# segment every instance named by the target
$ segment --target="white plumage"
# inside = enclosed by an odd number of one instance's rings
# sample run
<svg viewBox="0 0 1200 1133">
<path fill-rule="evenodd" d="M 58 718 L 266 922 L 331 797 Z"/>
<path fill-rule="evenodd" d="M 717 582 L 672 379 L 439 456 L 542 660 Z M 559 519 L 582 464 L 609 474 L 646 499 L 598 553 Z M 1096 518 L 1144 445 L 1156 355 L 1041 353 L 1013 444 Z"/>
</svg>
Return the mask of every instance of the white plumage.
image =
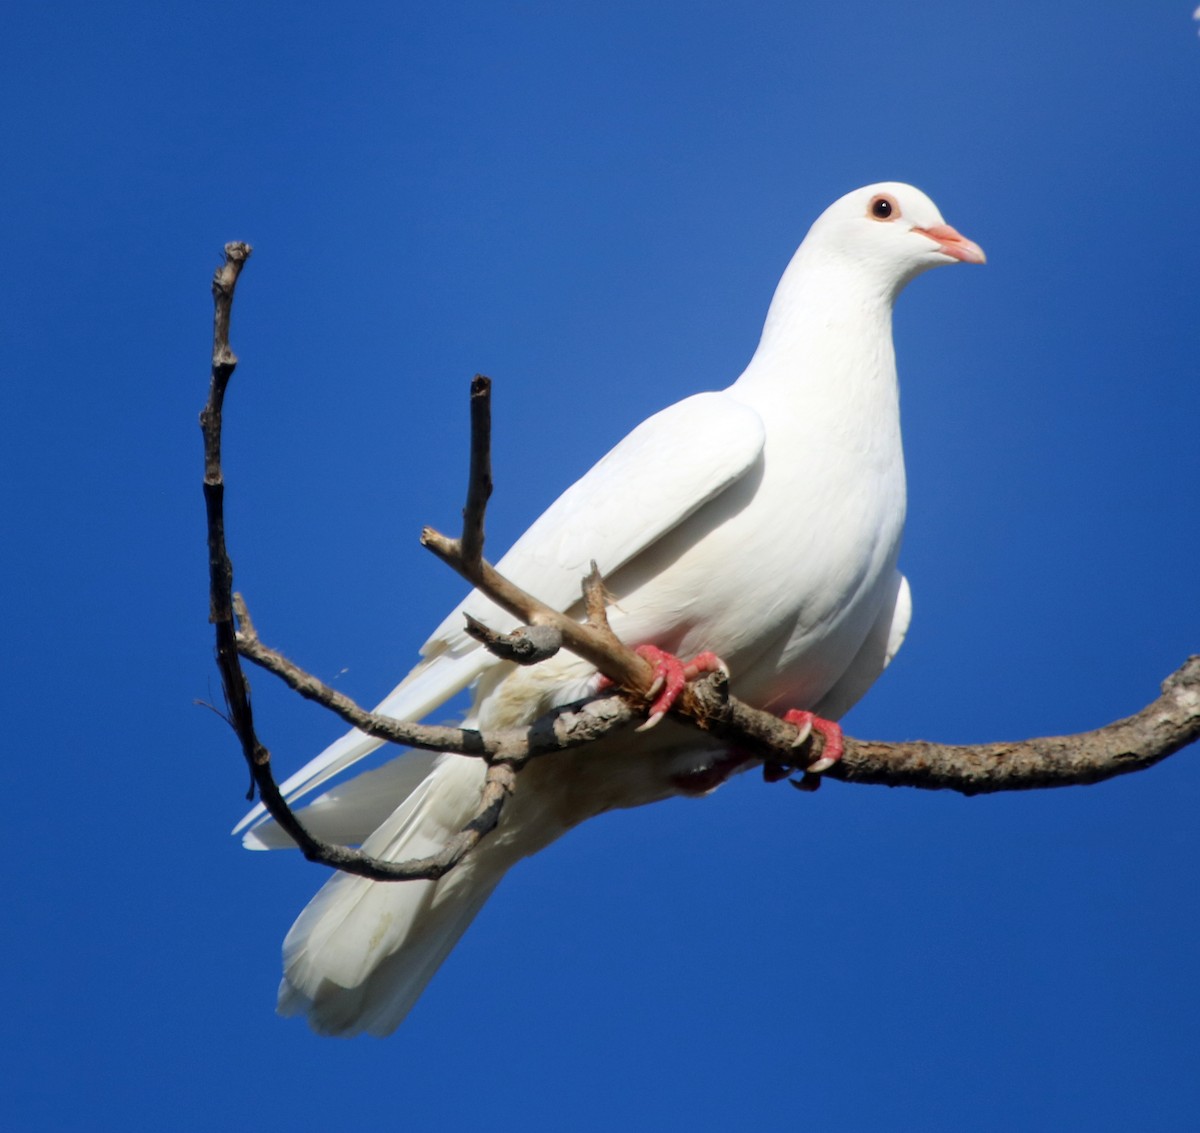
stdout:
<svg viewBox="0 0 1200 1133">
<path fill-rule="evenodd" d="M 905 510 L 905 486 L 891 326 L 893 300 L 906 283 L 926 268 L 958 261 L 983 263 L 982 251 L 945 224 L 930 198 L 910 186 L 889 182 L 857 190 L 834 203 L 815 223 L 778 285 L 756 353 L 739 379 L 724 391 L 692 396 L 646 420 L 553 504 L 498 564 L 500 571 L 544 601 L 566 611 L 577 608 L 581 578 L 595 559 L 615 600 L 609 620 L 628 645 L 650 643 L 684 656 L 712 650 L 729 664 L 734 694 L 764 709 L 802 708 L 836 720 L 867 690 L 901 645 L 911 610 L 907 584 L 896 568 Z M 439 882 L 374 883 L 339 873 L 329 880 L 299 917 L 285 940 L 279 1010 L 306 1014 L 315 1030 L 328 1034 L 388 1033 L 396 1027 L 508 868 L 593 814 L 695 791 L 722 751 L 698 733 L 668 719 L 648 734 L 620 733 L 586 749 L 537 760 L 523 771 L 499 826 L 462 864 Z M 434 853 L 473 815 L 486 771 L 478 759 L 412 752 L 321 795 L 302 815 L 315 832 L 393 861 Z M 477 691 L 467 724 L 485 729 L 521 725 L 596 688 L 596 672 L 566 652 L 527 670 L 496 660 L 464 632 L 464 611 L 503 631 L 515 620 L 474 592 L 437 629 L 422 650 L 424 659 L 377 710 L 401 719 L 418 720 L 473 683 Z M 352 731 L 283 784 L 289 800 L 300 797 L 379 746 L 380 741 Z M 237 827 L 255 849 L 291 845 L 259 806 Z"/>
</svg>

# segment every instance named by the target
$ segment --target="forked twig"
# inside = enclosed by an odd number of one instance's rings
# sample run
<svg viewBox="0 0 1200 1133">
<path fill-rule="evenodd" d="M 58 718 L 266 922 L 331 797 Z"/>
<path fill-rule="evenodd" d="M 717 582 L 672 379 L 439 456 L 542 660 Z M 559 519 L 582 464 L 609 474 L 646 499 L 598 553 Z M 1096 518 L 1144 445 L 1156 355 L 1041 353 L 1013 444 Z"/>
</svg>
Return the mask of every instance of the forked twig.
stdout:
<svg viewBox="0 0 1200 1133">
<path fill-rule="evenodd" d="M 231 724 L 240 741 L 242 750 L 264 806 L 309 860 L 375 880 L 438 879 L 450 870 L 495 826 L 514 782 L 514 769 L 503 762 L 489 765 L 478 813 L 437 855 L 399 864 L 378 859 L 357 850 L 324 842 L 307 831 L 284 801 L 272 772 L 269 752 L 256 735 L 249 686 L 240 662 L 232 593 L 233 569 L 226 545 L 223 503 L 224 481 L 221 463 L 222 410 L 226 391 L 238 361 L 228 342 L 233 298 L 240 272 L 253 249 L 245 243 L 226 244 L 224 262 L 213 277 L 214 331 L 209 398 L 200 416 L 205 452 L 204 492 L 206 503 L 210 576 L 210 620 L 215 627 L 217 660 Z"/>
</svg>

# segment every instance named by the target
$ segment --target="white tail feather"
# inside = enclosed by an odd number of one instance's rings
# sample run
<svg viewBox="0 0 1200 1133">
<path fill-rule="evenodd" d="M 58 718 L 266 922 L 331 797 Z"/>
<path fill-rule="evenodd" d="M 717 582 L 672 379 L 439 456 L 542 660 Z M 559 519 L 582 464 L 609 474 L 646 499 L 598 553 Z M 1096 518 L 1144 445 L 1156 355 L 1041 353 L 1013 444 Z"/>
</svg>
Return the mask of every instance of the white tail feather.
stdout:
<svg viewBox="0 0 1200 1133">
<path fill-rule="evenodd" d="M 346 874 L 336 874 L 319 891 L 294 924 L 284 943 L 284 977 L 279 990 L 278 1009 L 282 1015 L 308 1014 L 310 1025 L 321 1034 L 388 1034 L 397 1027 L 499 881 L 507 865 L 489 853 L 474 854 L 439 882 L 373 882 Z M 485 773 L 483 762 L 463 757 L 441 757 L 432 771 L 363 845 L 367 852 L 392 862 L 437 853 L 471 816 L 479 800 Z"/>
<path fill-rule="evenodd" d="M 305 827 L 315 837 L 331 842 L 348 845 L 359 845 L 367 839 L 427 777 L 440 757 L 436 752 L 412 750 L 376 769 L 358 775 L 324 793 L 296 814 Z M 274 820 L 267 820 L 255 826 L 243 836 L 244 847 L 255 850 L 294 849 L 296 845 Z"/>
</svg>

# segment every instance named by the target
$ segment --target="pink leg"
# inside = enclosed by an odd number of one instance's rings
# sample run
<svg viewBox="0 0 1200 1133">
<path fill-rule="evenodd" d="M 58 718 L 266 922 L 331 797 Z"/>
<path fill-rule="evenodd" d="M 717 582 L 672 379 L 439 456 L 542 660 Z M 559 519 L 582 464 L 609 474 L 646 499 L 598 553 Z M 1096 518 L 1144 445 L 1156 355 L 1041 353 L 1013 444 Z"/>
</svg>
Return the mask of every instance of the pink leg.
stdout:
<svg viewBox="0 0 1200 1133">
<path fill-rule="evenodd" d="M 644 731 L 654 727 L 670 709 L 678 698 L 687 682 L 706 672 L 722 671 L 728 673 L 726 666 L 716 654 L 711 652 L 702 652 L 686 663 L 676 656 L 653 645 L 640 645 L 634 651 L 652 664 L 655 671 L 655 678 L 647 694 L 652 700 L 647 721 L 638 727 L 637 731 Z M 608 687 L 613 683 L 607 678 L 602 678 L 598 690 Z"/>
<path fill-rule="evenodd" d="M 808 711 L 790 710 L 782 716 L 783 720 L 809 732 L 816 731 L 822 736 L 824 741 L 820 757 L 805 770 L 809 773 L 815 774 L 826 770 L 841 758 L 844 751 L 844 742 L 842 728 L 835 722 L 819 717 Z"/>
</svg>

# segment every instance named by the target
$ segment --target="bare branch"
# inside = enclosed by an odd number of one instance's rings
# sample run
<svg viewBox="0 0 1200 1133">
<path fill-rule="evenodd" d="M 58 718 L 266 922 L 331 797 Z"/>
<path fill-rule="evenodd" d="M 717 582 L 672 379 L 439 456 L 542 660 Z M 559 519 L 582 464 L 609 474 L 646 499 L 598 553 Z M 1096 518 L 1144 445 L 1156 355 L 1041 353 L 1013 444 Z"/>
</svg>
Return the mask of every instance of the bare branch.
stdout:
<svg viewBox="0 0 1200 1133">
<path fill-rule="evenodd" d="M 562 648 L 562 637 L 559 630 L 551 626 L 522 626 L 510 633 L 500 633 L 492 630 L 468 613 L 465 617 L 467 634 L 479 642 L 491 653 L 501 659 L 525 666 L 539 663 L 555 655 Z"/>
<path fill-rule="evenodd" d="M 222 409 L 226 390 L 238 361 L 228 342 L 234 292 L 241 270 L 253 249 L 246 243 L 230 243 L 225 246 L 225 260 L 213 277 L 214 331 L 209 398 L 200 416 L 205 452 L 204 490 L 206 505 L 210 575 L 210 620 L 215 627 L 216 655 L 231 723 L 266 809 L 309 859 L 374 880 L 438 879 L 455 866 L 498 822 L 504 801 L 512 791 L 514 769 L 501 763 L 489 767 L 477 815 L 439 854 L 412 862 L 390 863 L 346 847 L 336 846 L 315 838 L 305 829 L 284 801 L 271 771 L 269 750 L 259 741 L 254 726 L 249 686 L 240 664 L 234 620 L 232 587 L 233 569 L 226 545 L 223 506 L 224 483 L 221 462 Z"/>
<path fill-rule="evenodd" d="M 330 687 L 261 642 L 241 594 L 234 594 L 233 607 L 238 620 L 237 647 L 241 656 L 280 678 L 298 694 L 340 716 L 349 725 L 389 743 L 480 758 L 492 763 L 507 763 L 518 767 L 530 759 L 590 742 L 635 720 L 635 711 L 616 696 L 594 698 L 554 710 L 531 727 L 481 733 L 474 729 L 413 723 L 367 711 L 350 698 Z"/>
<path fill-rule="evenodd" d="M 621 688 L 636 693 L 644 693 L 651 685 L 653 674 L 649 663 L 621 643 L 610 631 L 604 632 L 589 624 L 582 624 L 544 604 L 498 573 L 490 563 L 483 559 L 476 564 L 468 563 L 462 555 L 458 540 L 450 539 L 427 526 L 421 533 L 421 543 L 490 599 L 526 624 L 552 626 L 560 632 L 564 647 L 589 662 Z"/>
<path fill-rule="evenodd" d="M 955 790 L 967 794 L 1091 783 L 1146 767 L 1200 738 L 1200 661 L 1193 657 L 1165 683 L 1163 696 L 1135 716 L 1085 734 L 986 745 L 954 746 L 921 742 L 898 744 L 845 739 L 845 754 L 821 775 L 845 781 Z M 499 574 L 486 560 L 466 562 L 457 543 L 426 527 L 421 542 L 496 603 L 531 625 L 552 625 L 561 632 L 564 646 L 589 662 L 625 691 L 644 697 L 650 666 L 616 638 L 607 624 L 603 583 L 595 564 L 582 586 L 588 620 L 582 624 L 540 602 Z M 730 697 L 724 683 L 716 677 L 688 684 L 671 713 L 741 750 L 747 751 L 778 769 L 802 772 L 819 754 L 819 736 L 796 746 L 797 731 L 792 725 Z M 814 788 L 819 779 L 807 774 L 796 786 Z"/>
<path fill-rule="evenodd" d="M 899 742 L 868 741 L 845 737 L 845 755 L 821 776 L 847 782 L 957 791 L 966 795 L 1092 783 L 1149 767 L 1200 738 L 1200 656 L 1193 656 L 1163 683 L 1161 696 L 1137 714 L 1088 733 L 982 745 L 945 745 L 921 741 Z M 244 656 L 281 677 L 293 690 L 338 714 L 351 725 L 389 742 L 471 755 L 520 766 L 529 759 L 589 743 L 640 719 L 639 710 L 623 698 L 610 694 L 555 709 L 526 729 L 491 732 L 410 724 L 369 713 L 262 644 L 242 620 L 238 646 Z M 715 672 L 686 686 L 687 718 L 700 729 L 741 752 L 781 769 L 800 772 L 813 758 L 807 744 L 795 746 L 796 729 L 778 717 L 730 697 L 725 675 Z"/>
<path fill-rule="evenodd" d="M 631 724 L 640 714 L 625 698 L 610 693 L 553 710 L 527 728 L 486 733 L 403 722 L 365 710 L 261 643 L 241 597 L 232 594 L 233 573 L 225 542 L 221 456 L 221 417 L 225 391 L 238 361 L 228 342 L 233 293 L 251 247 L 232 243 L 214 279 L 214 340 L 209 400 L 202 413 L 210 575 L 210 619 L 215 626 L 217 659 L 231 722 L 266 808 L 309 859 L 374 880 L 438 879 L 450 870 L 496 825 L 520 767 L 531 758 L 585 744 Z M 436 855 L 403 863 L 388 862 L 313 838 L 283 801 L 270 769 L 270 754 L 255 734 L 249 689 L 238 654 L 278 676 L 301 695 L 328 708 L 354 727 L 388 742 L 482 758 L 489 764 L 476 816 Z M 923 742 L 891 743 L 845 739 L 845 755 L 823 776 L 853 782 L 954 790 L 967 794 L 1091 783 L 1148 767 L 1200 738 L 1200 656 L 1193 656 L 1162 685 L 1162 695 L 1136 715 L 1088 733 L 960 747 Z M 468 631 L 499 657 L 528 664 L 552 655 L 561 644 L 589 662 L 627 693 L 644 698 L 653 677 L 651 666 L 614 636 L 606 617 L 607 594 L 596 564 L 581 586 L 587 620 L 579 622 L 551 608 L 502 577 L 483 557 L 485 508 L 492 489 L 490 462 L 490 380 L 477 375 L 471 389 L 471 468 L 461 539 L 450 539 L 427 527 L 420 541 L 490 599 L 527 624 L 512 634 L 499 634 L 468 618 Z M 715 673 L 688 684 L 672 712 L 732 748 L 780 770 L 801 771 L 814 760 L 811 740 L 797 746 L 797 728 L 730 696 L 725 674 Z"/>
<path fill-rule="evenodd" d="M 470 484 L 462 539 L 452 539 L 427 526 L 422 530 L 421 543 L 499 606 L 518 618 L 527 627 L 553 629 L 561 645 L 592 665 L 622 691 L 645 700 L 656 676 L 650 664 L 625 644 L 611 630 L 606 615 L 607 593 L 596 562 L 592 561 L 590 573 L 581 581 L 587 621 L 581 623 L 549 606 L 502 576 L 482 555 L 483 508 L 491 491 L 490 441 L 478 434 L 490 426 L 490 381 L 477 375 L 471 386 L 472 423 Z M 770 716 L 772 735 L 784 734 L 787 753 L 793 755 L 797 732 L 793 726 Z M 468 631 L 492 650 L 501 638 L 468 615 Z M 707 721 L 694 710 L 692 697 L 683 696 L 673 711 L 706 729 Z M 478 532 L 477 556 L 464 551 L 468 530 Z M 809 737 L 804 747 L 810 764 L 819 750 L 820 738 Z M 747 706 L 739 706 L 747 712 L 755 712 Z"/>
<path fill-rule="evenodd" d="M 946 745 L 921 741 L 891 742 L 859 740 L 846 735 L 844 756 L 819 776 L 845 782 L 949 790 L 968 795 L 1061 786 L 1086 785 L 1150 767 L 1200 739 L 1200 655 L 1192 656 L 1162 683 L 1162 694 L 1138 713 L 1086 733 L 975 745 Z M 710 734 L 773 765 L 801 771 L 813 758 L 807 746 L 791 747 L 796 729 L 773 715 L 724 695 L 720 673 L 685 688 L 687 719 Z"/>
<path fill-rule="evenodd" d="M 609 596 L 596 561 L 592 560 L 590 564 L 590 573 L 582 580 L 582 593 L 584 601 L 587 624 L 597 629 L 611 634 L 607 618 L 607 608 Z"/>
<path fill-rule="evenodd" d="M 605 622 L 581 624 L 545 604 L 503 577 L 483 557 L 483 510 L 491 490 L 490 439 L 482 434 L 490 429 L 490 380 L 477 375 L 471 386 L 471 470 L 467 506 L 464 510 L 464 531 L 461 539 L 450 539 L 428 526 L 422 530 L 421 543 L 460 575 L 527 626 L 548 626 L 558 631 L 565 647 L 596 667 L 619 687 L 634 694 L 643 694 L 649 690 L 654 677 L 651 665 L 618 640 Z"/>
<path fill-rule="evenodd" d="M 988 744 L 956 746 L 917 742 L 899 744 L 848 739 L 844 758 L 823 775 L 852 782 L 953 790 L 969 795 L 1002 791 L 1089 784 L 1150 767 L 1200 739 L 1200 656 L 1194 655 L 1162 683 L 1162 694 L 1137 714 L 1085 733 Z"/>
<path fill-rule="evenodd" d="M 462 556 L 466 562 L 476 564 L 481 560 L 484 546 L 484 521 L 486 506 L 493 489 L 490 452 L 491 424 L 491 379 L 478 373 L 472 381 L 470 389 L 471 424 L 471 441 L 468 491 L 463 516 L 463 529 L 460 543 Z"/>
</svg>

